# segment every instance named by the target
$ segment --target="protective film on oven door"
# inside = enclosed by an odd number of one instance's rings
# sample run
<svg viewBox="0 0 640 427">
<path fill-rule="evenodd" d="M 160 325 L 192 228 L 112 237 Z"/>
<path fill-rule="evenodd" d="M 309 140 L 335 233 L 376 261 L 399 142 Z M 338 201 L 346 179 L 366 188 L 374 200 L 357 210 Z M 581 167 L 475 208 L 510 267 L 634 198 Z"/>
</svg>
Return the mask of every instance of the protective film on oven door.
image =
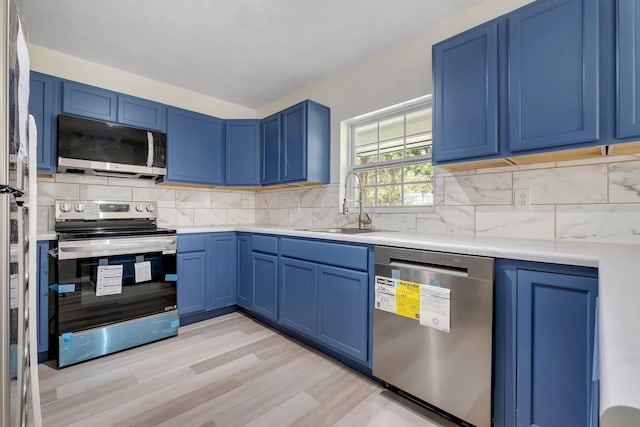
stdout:
<svg viewBox="0 0 640 427">
<path fill-rule="evenodd" d="M 74 332 L 132 319 L 176 309 L 176 255 L 158 252 L 135 255 L 120 255 L 64 260 L 57 260 L 57 283 L 53 285 L 53 291 L 57 326 L 56 335 L 65 332 Z"/>
</svg>

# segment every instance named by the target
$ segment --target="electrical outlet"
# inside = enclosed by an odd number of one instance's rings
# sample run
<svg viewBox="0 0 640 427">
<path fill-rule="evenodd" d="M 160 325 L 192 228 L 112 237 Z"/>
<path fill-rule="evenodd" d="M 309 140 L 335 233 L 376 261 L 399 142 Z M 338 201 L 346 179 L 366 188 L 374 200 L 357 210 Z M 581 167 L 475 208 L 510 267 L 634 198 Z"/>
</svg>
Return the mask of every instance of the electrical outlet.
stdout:
<svg viewBox="0 0 640 427">
<path fill-rule="evenodd" d="M 516 210 L 525 210 L 530 208 L 531 204 L 531 189 L 514 189 L 514 206 Z"/>
</svg>

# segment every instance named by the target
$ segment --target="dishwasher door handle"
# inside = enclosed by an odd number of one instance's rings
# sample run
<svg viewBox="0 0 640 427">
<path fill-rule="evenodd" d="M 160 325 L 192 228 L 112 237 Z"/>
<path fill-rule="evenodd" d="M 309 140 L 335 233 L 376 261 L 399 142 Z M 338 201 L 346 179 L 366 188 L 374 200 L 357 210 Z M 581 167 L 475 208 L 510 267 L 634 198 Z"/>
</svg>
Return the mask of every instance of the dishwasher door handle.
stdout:
<svg viewBox="0 0 640 427">
<path fill-rule="evenodd" d="M 454 269 L 449 269 L 445 267 L 440 266 L 436 266 L 424 264 L 410 263 L 406 263 L 399 261 L 393 260 L 389 264 L 392 268 L 396 267 L 396 268 L 416 270 L 427 272 L 431 272 L 436 273 L 443 274 L 460 277 L 469 277 L 468 272 Z"/>
</svg>

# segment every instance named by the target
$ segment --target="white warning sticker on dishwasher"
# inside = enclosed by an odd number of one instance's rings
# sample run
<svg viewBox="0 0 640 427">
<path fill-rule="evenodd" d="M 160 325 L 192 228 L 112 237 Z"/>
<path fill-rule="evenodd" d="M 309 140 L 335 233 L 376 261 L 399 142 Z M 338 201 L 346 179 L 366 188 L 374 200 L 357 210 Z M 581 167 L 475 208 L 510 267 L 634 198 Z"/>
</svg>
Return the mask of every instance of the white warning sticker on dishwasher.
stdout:
<svg viewBox="0 0 640 427">
<path fill-rule="evenodd" d="M 446 332 L 450 334 L 451 302 L 451 290 L 437 286 L 432 286 L 422 284 L 420 290 L 420 324 L 426 326 Z"/>
<path fill-rule="evenodd" d="M 388 312 L 395 313 L 396 309 L 396 300 L 395 296 L 396 288 L 396 280 L 394 279 L 382 276 L 375 276 L 375 308 Z"/>
</svg>

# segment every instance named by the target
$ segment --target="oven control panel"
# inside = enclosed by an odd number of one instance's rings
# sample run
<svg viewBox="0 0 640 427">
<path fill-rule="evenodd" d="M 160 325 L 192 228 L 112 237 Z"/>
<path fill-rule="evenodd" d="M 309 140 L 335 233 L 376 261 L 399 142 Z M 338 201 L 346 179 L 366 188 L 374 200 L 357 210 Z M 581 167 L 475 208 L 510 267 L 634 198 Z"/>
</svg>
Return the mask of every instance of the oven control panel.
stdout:
<svg viewBox="0 0 640 427">
<path fill-rule="evenodd" d="M 157 202 L 153 201 L 90 201 L 82 200 L 78 201 L 62 200 L 55 201 L 55 221 L 78 220 L 124 219 L 156 219 L 157 215 Z"/>
</svg>

